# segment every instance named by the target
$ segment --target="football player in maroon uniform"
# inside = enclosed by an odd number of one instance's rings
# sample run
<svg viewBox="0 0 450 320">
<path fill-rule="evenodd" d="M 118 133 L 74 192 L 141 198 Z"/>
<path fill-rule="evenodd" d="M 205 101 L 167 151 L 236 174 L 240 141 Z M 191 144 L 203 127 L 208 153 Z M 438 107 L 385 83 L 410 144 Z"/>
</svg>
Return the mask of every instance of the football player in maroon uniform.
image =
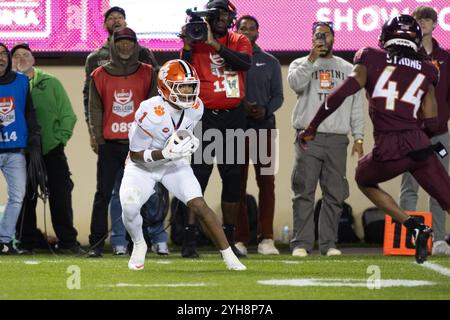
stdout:
<svg viewBox="0 0 450 320">
<path fill-rule="evenodd" d="M 369 113 L 373 123 L 375 144 L 372 152 L 360 159 L 357 166 L 355 179 L 362 192 L 377 206 L 412 231 L 416 247 L 416 263 L 423 263 L 428 255 L 427 241 L 433 232 L 429 227 L 420 223 L 409 216 L 399 207 L 393 198 L 379 187 L 379 183 L 387 181 L 407 171 L 411 173 L 426 192 L 436 199 L 442 208 L 450 213 L 450 178 L 439 161 L 429 138 L 438 127 L 436 101 L 434 91 L 439 78 L 438 71 L 426 57 L 419 52 L 422 41 L 422 31 L 415 19 L 408 15 L 400 15 L 389 20 L 384 24 L 379 40 L 380 49 L 367 47 L 356 52 L 353 72 L 346 81 L 325 100 L 309 127 L 298 134 L 297 140 L 301 147 L 307 148 L 307 141 L 314 139 L 319 124 L 328 116 L 339 107 L 346 97 L 355 93 L 363 87 L 366 89 L 369 100 Z"/>
</svg>

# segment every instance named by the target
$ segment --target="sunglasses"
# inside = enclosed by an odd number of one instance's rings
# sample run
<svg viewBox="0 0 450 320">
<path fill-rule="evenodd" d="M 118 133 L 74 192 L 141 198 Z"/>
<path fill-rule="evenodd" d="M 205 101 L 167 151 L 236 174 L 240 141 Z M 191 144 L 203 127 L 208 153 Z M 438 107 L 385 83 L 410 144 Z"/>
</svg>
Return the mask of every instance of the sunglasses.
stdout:
<svg viewBox="0 0 450 320">
<path fill-rule="evenodd" d="M 334 26 L 333 22 L 329 21 L 317 21 L 313 23 L 312 28 L 313 32 L 315 31 L 317 27 L 322 26 L 326 26 L 330 28 L 332 34 L 334 35 Z"/>
</svg>

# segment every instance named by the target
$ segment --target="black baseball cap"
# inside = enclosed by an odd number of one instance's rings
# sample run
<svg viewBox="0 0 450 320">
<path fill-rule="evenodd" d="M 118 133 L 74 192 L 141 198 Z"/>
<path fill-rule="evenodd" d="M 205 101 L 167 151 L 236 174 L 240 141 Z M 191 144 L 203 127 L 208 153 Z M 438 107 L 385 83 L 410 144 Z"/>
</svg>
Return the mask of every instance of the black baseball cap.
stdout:
<svg viewBox="0 0 450 320">
<path fill-rule="evenodd" d="M 21 48 L 26 50 L 30 52 L 31 54 L 32 52 L 31 48 L 30 48 L 28 43 L 19 43 L 17 44 L 12 48 L 11 52 L 11 56 L 13 56 L 16 50 L 20 49 Z"/>
<path fill-rule="evenodd" d="M 219 8 L 223 9 L 227 11 L 233 11 L 234 5 L 229 2 L 231 1 L 227 0 L 211 0 L 207 3 L 206 7 L 209 9 L 215 8 Z"/>
<path fill-rule="evenodd" d="M 126 20 L 126 16 L 125 11 L 123 8 L 116 6 L 114 6 L 107 10 L 104 15 L 104 21 L 105 23 L 107 19 L 110 14 L 114 12 L 118 12 L 123 15 L 123 16 Z"/>
</svg>

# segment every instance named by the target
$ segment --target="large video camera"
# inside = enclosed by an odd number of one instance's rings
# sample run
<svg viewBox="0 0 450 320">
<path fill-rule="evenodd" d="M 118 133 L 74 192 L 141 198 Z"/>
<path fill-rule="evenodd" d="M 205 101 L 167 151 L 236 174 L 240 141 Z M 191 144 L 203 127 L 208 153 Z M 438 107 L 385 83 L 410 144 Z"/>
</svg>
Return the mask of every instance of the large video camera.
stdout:
<svg viewBox="0 0 450 320">
<path fill-rule="evenodd" d="M 197 42 L 203 42 L 207 40 L 208 30 L 207 25 L 203 18 L 205 18 L 210 21 L 211 21 L 218 17 L 220 11 L 216 8 L 209 9 L 204 11 L 197 11 L 195 7 L 194 10 L 190 9 L 186 9 L 186 13 L 190 18 L 189 22 L 186 24 L 185 35 L 187 38 Z"/>
</svg>

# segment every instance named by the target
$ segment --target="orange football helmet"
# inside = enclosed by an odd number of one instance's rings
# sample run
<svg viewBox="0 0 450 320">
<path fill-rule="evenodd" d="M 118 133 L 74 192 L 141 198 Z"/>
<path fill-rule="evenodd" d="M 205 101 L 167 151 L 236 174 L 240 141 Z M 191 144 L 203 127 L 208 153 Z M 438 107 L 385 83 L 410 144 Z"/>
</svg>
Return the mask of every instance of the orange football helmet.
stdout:
<svg viewBox="0 0 450 320">
<path fill-rule="evenodd" d="M 199 94 L 200 88 L 200 82 L 197 73 L 192 65 L 185 61 L 178 59 L 174 59 L 166 62 L 159 70 L 157 81 L 157 86 L 159 94 L 166 100 L 181 108 L 190 108 L 195 104 Z M 191 88 L 189 93 L 189 87 Z"/>
</svg>

